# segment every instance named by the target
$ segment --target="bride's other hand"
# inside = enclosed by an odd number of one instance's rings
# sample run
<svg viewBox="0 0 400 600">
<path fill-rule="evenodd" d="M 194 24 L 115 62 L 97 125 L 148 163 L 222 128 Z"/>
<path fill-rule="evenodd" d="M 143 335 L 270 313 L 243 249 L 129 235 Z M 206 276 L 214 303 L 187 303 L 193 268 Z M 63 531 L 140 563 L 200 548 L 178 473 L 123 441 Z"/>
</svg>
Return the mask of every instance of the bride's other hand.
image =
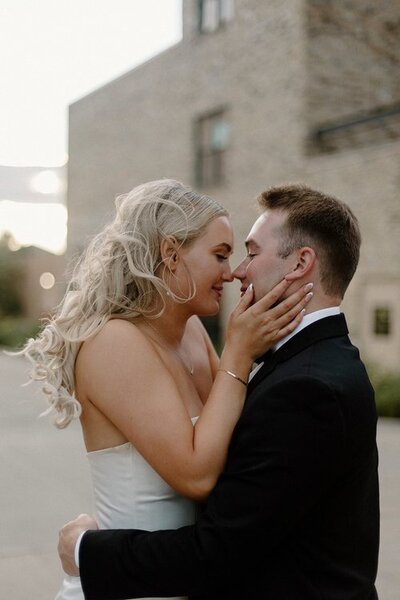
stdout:
<svg viewBox="0 0 400 600">
<path fill-rule="evenodd" d="M 226 344 L 231 350 L 235 347 L 242 357 L 246 356 L 254 360 L 266 352 L 281 339 L 290 334 L 300 323 L 304 315 L 305 307 L 312 297 L 312 283 L 307 284 L 280 302 L 279 300 L 292 283 L 283 278 L 269 293 L 253 304 L 254 290 L 251 284 L 246 291 L 229 317 L 226 334 Z"/>
</svg>

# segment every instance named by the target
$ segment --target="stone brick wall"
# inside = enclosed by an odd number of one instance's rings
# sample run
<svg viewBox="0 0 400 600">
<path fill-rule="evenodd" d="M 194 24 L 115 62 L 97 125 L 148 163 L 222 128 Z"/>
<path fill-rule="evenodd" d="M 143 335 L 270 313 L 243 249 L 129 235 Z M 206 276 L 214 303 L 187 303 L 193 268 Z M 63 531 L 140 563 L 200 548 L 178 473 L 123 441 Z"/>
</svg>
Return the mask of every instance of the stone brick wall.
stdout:
<svg viewBox="0 0 400 600">
<path fill-rule="evenodd" d="M 359 0 L 351 2 L 347 0 L 308 0 L 306 4 L 305 23 L 307 43 L 307 87 L 305 107 L 305 119 L 310 129 L 311 139 L 321 150 L 336 150 L 342 147 L 352 147 L 400 137 L 400 0 L 390 0 L 379 2 L 372 0 Z"/>
<path fill-rule="evenodd" d="M 306 0 L 307 65 L 308 77 L 306 113 L 309 124 L 315 124 L 339 120 L 350 115 L 363 113 L 384 106 L 400 102 L 400 79 L 399 75 L 400 59 L 400 0 L 359 0 L 355 1 L 341 0 Z"/>
</svg>

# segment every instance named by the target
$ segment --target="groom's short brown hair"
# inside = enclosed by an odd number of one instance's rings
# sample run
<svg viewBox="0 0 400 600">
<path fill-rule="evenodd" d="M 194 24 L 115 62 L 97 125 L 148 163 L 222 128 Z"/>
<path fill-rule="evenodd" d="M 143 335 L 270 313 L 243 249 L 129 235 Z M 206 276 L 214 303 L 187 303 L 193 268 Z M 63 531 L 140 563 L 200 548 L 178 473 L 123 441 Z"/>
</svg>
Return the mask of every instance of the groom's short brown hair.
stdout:
<svg viewBox="0 0 400 600">
<path fill-rule="evenodd" d="M 289 184 L 269 188 L 258 196 L 258 202 L 262 210 L 281 210 L 288 216 L 279 233 L 281 240 L 278 251 L 280 256 L 284 258 L 288 256 L 295 250 L 303 246 L 313 247 L 316 252 L 320 266 L 321 283 L 325 292 L 330 295 L 338 295 L 343 296 L 354 274 L 358 264 L 360 251 L 361 237 L 357 219 L 349 207 L 343 202 L 334 197 L 301 184 Z"/>
</svg>

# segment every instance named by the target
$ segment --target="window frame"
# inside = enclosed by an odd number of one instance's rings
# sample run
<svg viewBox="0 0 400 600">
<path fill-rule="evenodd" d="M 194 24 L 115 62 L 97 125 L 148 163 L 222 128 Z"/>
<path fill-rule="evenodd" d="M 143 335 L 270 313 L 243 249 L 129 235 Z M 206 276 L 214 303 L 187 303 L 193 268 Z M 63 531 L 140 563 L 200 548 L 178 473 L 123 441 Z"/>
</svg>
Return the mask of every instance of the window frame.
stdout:
<svg viewBox="0 0 400 600">
<path fill-rule="evenodd" d="M 392 333 L 392 323 L 393 325 L 392 316 L 393 312 L 391 306 L 387 305 L 376 305 L 373 310 L 373 326 L 372 328 L 374 336 L 379 337 L 389 337 Z"/>
<path fill-rule="evenodd" d="M 234 0 L 198 0 L 198 32 L 201 34 L 205 34 L 214 32 L 226 26 L 229 22 L 233 20 L 235 7 Z M 206 16 L 207 18 L 207 6 L 209 11 L 212 7 L 216 12 L 213 23 L 207 23 Z"/>
<path fill-rule="evenodd" d="M 225 182 L 225 156 L 230 144 L 230 127 L 228 117 L 228 106 L 221 106 L 197 116 L 194 122 L 194 146 L 195 150 L 194 171 L 194 178 L 196 186 L 201 187 L 210 187 L 223 185 Z M 218 123 L 218 121 L 225 122 L 227 127 L 227 141 L 223 147 L 219 149 L 212 146 L 211 142 L 213 121 Z"/>
</svg>

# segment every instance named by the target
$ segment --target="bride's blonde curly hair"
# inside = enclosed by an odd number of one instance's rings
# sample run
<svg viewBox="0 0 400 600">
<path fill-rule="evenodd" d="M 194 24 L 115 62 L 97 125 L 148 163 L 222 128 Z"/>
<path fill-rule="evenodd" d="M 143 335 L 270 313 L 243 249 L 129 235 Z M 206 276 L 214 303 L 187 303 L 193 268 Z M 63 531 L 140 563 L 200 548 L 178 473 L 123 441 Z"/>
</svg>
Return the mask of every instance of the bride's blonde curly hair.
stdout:
<svg viewBox="0 0 400 600">
<path fill-rule="evenodd" d="M 76 264 L 64 297 L 37 337 L 28 340 L 25 346 L 19 354 L 24 354 L 32 364 L 31 379 L 44 382 L 42 389 L 50 405 L 43 415 L 56 411 L 55 425 L 59 428 L 64 428 L 81 413 L 81 406 L 74 394 L 74 364 L 81 343 L 96 334 L 110 318 L 131 319 L 141 315 L 153 318 L 161 315 L 165 307 L 165 294 L 171 297 L 177 302 L 186 302 L 195 295 L 195 286 L 192 280 L 189 297 L 182 297 L 175 294 L 161 274 L 155 274 L 162 263 L 160 252 L 160 243 L 162 239 L 174 238 L 179 247 L 188 245 L 201 235 L 208 223 L 216 217 L 229 215 L 218 202 L 207 196 L 199 194 L 175 180 L 163 179 L 146 183 L 117 198 L 115 219 L 94 237 Z"/>
</svg>

